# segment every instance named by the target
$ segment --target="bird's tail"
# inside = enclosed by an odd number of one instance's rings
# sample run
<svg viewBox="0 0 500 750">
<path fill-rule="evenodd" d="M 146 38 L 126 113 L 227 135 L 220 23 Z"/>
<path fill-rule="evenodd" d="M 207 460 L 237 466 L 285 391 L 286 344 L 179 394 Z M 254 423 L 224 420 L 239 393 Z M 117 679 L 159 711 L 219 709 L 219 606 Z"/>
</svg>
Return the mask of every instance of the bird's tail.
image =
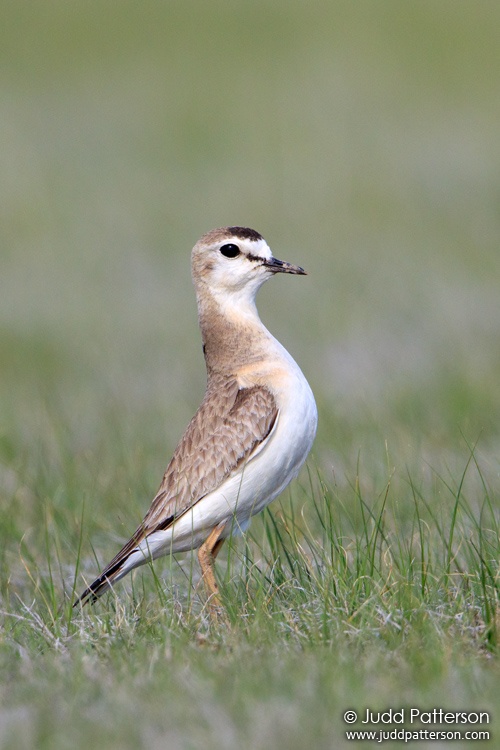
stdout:
<svg viewBox="0 0 500 750">
<path fill-rule="evenodd" d="M 138 546 L 145 536 L 142 524 L 130 539 L 101 573 L 85 590 L 79 598 L 74 603 L 74 607 L 78 605 L 83 606 L 88 602 L 93 603 L 103 594 L 107 591 L 119 580 L 134 568 L 147 562 L 147 555 L 140 553 Z"/>
<path fill-rule="evenodd" d="M 78 599 L 74 603 L 72 607 L 83 606 L 89 602 L 92 604 L 103 594 L 111 588 L 113 584 L 125 575 L 127 571 L 123 569 L 123 562 L 113 570 L 108 566 L 85 590 Z"/>
</svg>

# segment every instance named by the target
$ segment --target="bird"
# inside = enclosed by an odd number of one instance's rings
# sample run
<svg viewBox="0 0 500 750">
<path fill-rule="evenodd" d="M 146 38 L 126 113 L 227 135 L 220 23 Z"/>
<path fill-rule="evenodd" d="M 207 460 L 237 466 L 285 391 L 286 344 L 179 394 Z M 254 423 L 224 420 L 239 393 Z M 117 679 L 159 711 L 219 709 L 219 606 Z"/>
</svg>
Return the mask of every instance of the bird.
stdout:
<svg viewBox="0 0 500 750">
<path fill-rule="evenodd" d="M 220 607 L 219 593 L 213 562 L 228 536 L 242 534 L 248 529 L 252 517 L 273 501 L 298 474 L 313 444 L 317 427 L 317 408 L 312 391 L 298 364 L 261 322 L 255 303 L 256 293 L 265 281 L 278 274 L 307 275 L 302 267 L 276 259 L 261 234 L 247 227 L 230 226 L 210 230 L 196 243 L 191 254 L 192 278 L 196 293 L 199 323 L 207 374 L 207 384 L 203 401 L 181 437 L 158 490 L 142 522 L 123 547 L 75 602 L 74 606 L 93 602 L 133 569 L 161 556 L 196 549 L 208 600 Z"/>
</svg>

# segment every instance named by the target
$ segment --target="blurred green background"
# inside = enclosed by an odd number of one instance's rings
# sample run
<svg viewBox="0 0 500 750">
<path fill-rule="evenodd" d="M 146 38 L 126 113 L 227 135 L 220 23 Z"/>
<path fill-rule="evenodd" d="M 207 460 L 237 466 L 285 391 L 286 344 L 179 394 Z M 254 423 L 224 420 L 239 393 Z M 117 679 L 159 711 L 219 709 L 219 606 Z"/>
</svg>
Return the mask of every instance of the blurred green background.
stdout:
<svg viewBox="0 0 500 750">
<path fill-rule="evenodd" d="M 434 469 L 457 491 L 473 443 L 481 472 L 470 485 L 466 513 L 481 519 L 483 480 L 489 486 L 493 513 L 497 511 L 500 467 L 500 4 L 486 0 L 326 1 L 264 0 L 79 0 L 2 0 L 0 30 L 0 594 L 5 626 L 0 632 L 0 660 L 17 688 L 5 687 L 16 712 L 0 716 L 0 745 L 10 720 L 20 731 L 7 747 L 35 746 L 23 728 L 24 707 L 40 703 L 38 747 L 65 747 L 57 716 L 87 731 L 85 746 L 124 727 L 115 747 L 123 747 L 142 714 L 166 722 L 163 705 L 154 713 L 158 671 L 172 682 L 169 695 L 182 704 L 185 665 L 160 644 L 152 659 L 167 659 L 173 672 L 148 665 L 153 682 L 142 676 L 150 651 L 148 638 L 132 669 L 135 682 L 127 695 L 130 661 L 126 650 L 112 682 L 105 640 L 83 624 L 81 661 L 69 662 L 30 659 L 38 647 L 11 625 L 26 616 L 25 603 L 35 599 L 34 618 L 41 610 L 38 583 L 57 580 L 53 611 L 63 599 L 59 577 L 71 590 L 80 541 L 82 570 L 89 576 L 112 556 L 145 511 L 179 437 L 202 397 L 205 377 L 189 264 L 190 249 L 202 233 L 218 225 L 248 225 L 263 233 L 277 257 L 305 266 L 306 278 L 276 278 L 260 292 L 259 309 L 264 322 L 300 363 L 317 397 L 321 423 L 309 467 L 318 467 L 327 484 L 342 488 L 361 479 L 368 504 L 380 496 L 395 466 L 392 501 L 403 519 L 414 512 L 398 490 L 408 471 L 434 508 L 446 492 L 431 474 Z M 385 666 L 397 664 L 397 654 L 359 657 L 334 645 L 325 667 L 321 650 L 306 661 L 292 644 L 283 673 L 272 665 L 284 658 L 279 634 L 254 671 L 255 644 L 235 646 L 234 675 L 245 662 L 258 718 L 267 678 L 278 729 L 284 700 L 305 732 L 316 712 L 325 719 L 314 730 L 331 739 L 330 713 L 340 716 L 346 694 L 396 696 L 417 683 L 435 701 L 487 694 L 486 660 L 478 673 L 479 646 L 460 681 L 456 669 L 459 659 L 443 646 L 440 665 L 420 663 L 421 643 L 395 677 Z M 190 638 L 181 650 L 193 669 L 194 701 L 206 694 L 202 647 Z M 231 687 L 217 652 L 209 653 L 207 673 L 219 684 L 222 708 Z M 308 679 L 323 665 L 334 710 Z M 239 742 L 213 732 L 213 747 L 235 747 Z M 286 747 L 304 747 L 304 736 L 298 731 Z M 252 747 L 269 747 L 270 727 Z M 135 703 L 146 681 L 151 701 Z M 55 557 L 61 570 L 53 579 L 49 567 Z M 87 660 L 87 636 L 98 664 Z M 81 695 L 95 724 L 79 709 Z M 204 708 L 218 731 L 217 715 Z M 80 697 L 67 709 L 67 695 Z M 121 647 L 119 622 L 115 659 Z M 258 727 L 249 708 L 249 726 Z M 59 645 L 47 638 L 57 657 Z"/>
</svg>

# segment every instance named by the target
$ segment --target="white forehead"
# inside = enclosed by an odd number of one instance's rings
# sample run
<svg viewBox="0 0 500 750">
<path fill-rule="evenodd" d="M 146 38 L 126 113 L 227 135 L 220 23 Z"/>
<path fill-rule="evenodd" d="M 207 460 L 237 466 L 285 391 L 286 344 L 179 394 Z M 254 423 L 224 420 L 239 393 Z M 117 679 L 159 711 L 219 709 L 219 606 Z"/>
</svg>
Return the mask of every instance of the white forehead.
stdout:
<svg viewBox="0 0 500 750">
<path fill-rule="evenodd" d="M 194 254 L 201 253 L 201 254 L 210 253 L 221 248 L 225 244 L 236 244 L 244 254 L 250 257 L 271 258 L 272 254 L 270 249 L 263 237 L 256 231 L 247 227 L 221 227 L 210 231 L 202 236 L 195 246 L 194 250 Z"/>
<path fill-rule="evenodd" d="M 264 239 L 254 240 L 244 238 L 234 237 L 218 243 L 219 248 L 226 244 L 236 244 L 244 254 L 250 257 L 257 257 L 265 259 L 268 259 L 272 257 L 272 253 L 267 243 Z"/>
<path fill-rule="evenodd" d="M 224 245 L 233 244 L 239 248 L 243 256 L 247 256 L 250 260 L 255 258 L 270 259 L 273 255 L 271 250 L 267 243 L 263 238 L 258 240 L 243 238 L 236 236 L 226 236 L 215 241 L 205 242 L 198 242 L 193 251 L 193 256 L 199 255 L 203 256 L 212 255 L 214 251 L 218 252 Z"/>
</svg>

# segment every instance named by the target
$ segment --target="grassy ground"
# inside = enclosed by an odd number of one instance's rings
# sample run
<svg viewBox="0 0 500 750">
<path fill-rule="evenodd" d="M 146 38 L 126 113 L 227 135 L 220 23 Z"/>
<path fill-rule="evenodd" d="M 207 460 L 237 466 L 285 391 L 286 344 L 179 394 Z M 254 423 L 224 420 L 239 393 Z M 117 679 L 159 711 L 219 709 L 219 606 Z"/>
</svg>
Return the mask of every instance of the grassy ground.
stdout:
<svg viewBox="0 0 500 750">
<path fill-rule="evenodd" d="M 500 13 L 496 3 L 452 2 L 221 2 L 41 2 L 32 5 L 4 2 L 0 30 L 2 120 L 0 216 L 0 748 L 55 748 L 96 746 L 115 748 L 327 748 L 370 743 L 346 742 L 343 712 L 418 707 L 491 712 L 489 748 L 499 746 L 498 705 L 500 400 L 499 109 Z M 262 289 L 259 304 L 263 319 L 300 362 L 317 396 L 321 422 L 313 454 L 297 483 L 222 554 L 218 569 L 228 618 L 211 625 L 192 556 L 162 560 L 125 581 L 95 608 L 73 613 L 70 600 L 115 552 L 143 515 L 183 428 L 201 400 L 205 380 L 189 272 L 189 249 L 203 231 L 224 224 L 252 225 L 266 236 L 277 256 L 306 266 L 308 278 L 277 278 Z"/>
</svg>

